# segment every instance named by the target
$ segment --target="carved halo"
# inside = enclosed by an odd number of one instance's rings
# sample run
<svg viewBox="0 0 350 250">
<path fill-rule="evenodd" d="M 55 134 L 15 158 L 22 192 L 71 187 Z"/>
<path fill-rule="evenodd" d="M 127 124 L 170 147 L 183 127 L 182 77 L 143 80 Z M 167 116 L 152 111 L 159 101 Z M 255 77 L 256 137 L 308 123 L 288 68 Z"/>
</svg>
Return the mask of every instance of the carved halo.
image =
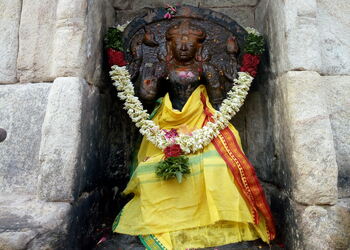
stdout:
<svg viewBox="0 0 350 250">
<path fill-rule="evenodd" d="M 232 79 L 235 78 L 239 67 L 240 66 L 236 59 L 241 57 L 242 50 L 244 43 L 244 38 L 247 33 L 239 24 L 224 14 L 213 11 L 209 9 L 200 8 L 184 5 L 177 8 L 177 12 L 174 18 L 170 19 L 163 19 L 166 12 L 165 8 L 144 9 L 140 16 L 136 17 L 127 27 L 124 32 L 123 37 L 127 59 L 130 63 L 129 70 L 134 80 L 140 71 L 141 73 L 147 65 L 164 60 L 167 53 L 166 42 L 166 35 L 169 28 L 188 19 L 192 25 L 196 26 L 205 31 L 206 38 L 203 42 L 203 47 L 200 52 L 200 60 L 210 60 L 210 63 L 216 67 L 221 74 L 227 90 L 232 87 Z"/>
</svg>

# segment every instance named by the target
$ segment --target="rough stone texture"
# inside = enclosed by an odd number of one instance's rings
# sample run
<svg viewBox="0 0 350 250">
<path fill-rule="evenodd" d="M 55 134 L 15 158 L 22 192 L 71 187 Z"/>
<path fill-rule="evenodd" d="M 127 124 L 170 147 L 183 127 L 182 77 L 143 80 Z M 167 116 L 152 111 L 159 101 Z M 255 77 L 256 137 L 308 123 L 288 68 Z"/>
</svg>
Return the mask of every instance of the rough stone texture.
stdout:
<svg viewBox="0 0 350 250">
<path fill-rule="evenodd" d="M 100 197 L 98 192 L 83 193 L 80 198 L 72 204 L 65 202 L 44 202 L 36 199 L 36 197 L 30 196 L 6 194 L 0 194 L 0 249 L 5 250 L 33 250 L 56 249 L 65 249 L 69 250 L 78 249 L 88 249 L 92 243 L 87 238 L 92 229 L 92 225 L 98 214 L 98 207 L 97 203 Z"/>
<path fill-rule="evenodd" d="M 277 1 L 261 0 L 257 6 L 255 10 L 255 23 L 257 30 L 261 32 L 265 37 L 267 46 L 269 59 L 268 63 L 269 71 L 272 71 L 272 74 L 277 74 L 284 71 L 288 68 L 289 62 L 288 63 L 287 45 L 285 41 L 286 37 L 286 24 L 284 13 L 284 3 L 281 1 Z"/>
<path fill-rule="evenodd" d="M 271 54 L 272 70 L 279 73 L 291 70 L 302 70 L 317 71 L 323 74 L 349 74 L 350 70 L 349 62 L 350 48 L 348 42 L 350 39 L 350 32 L 348 28 L 350 24 L 350 2 L 346 0 L 335 1 L 327 0 L 315 0 L 305 1 L 301 0 L 281 1 L 261 0 L 258 5 L 255 12 L 257 29 L 261 31 L 268 36 L 268 43 L 272 51 L 275 51 Z"/>
<path fill-rule="evenodd" d="M 129 1 L 121 0 L 112 0 L 112 6 L 117 10 L 128 10 L 132 9 L 132 8 L 134 1 L 135 0 L 127 0 Z"/>
<path fill-rule="evenodd" d="M 350 23 L 350 1 L 346 0 L 339 0 L 335 1 L 329 0 L 317 0 L 317 14 L 318 30 L 320 33 L 320 44 L 322 64 L 321 67 L 321 73 L 334 75 L 335 74 L 350 74 L 350 29 L 349 31 Z"/>
<path fill-rule="evenodd" d="M 211 9 L 215 11 L 220 12 L 230 17 L 243 27 L 253 27 L 255 23 L 254 18 L 254 13 L 253 8 L 249 7 L 235 7 L 211 8 Z"/>
<path fill-rule="evenodd" d="M 271 210 L 275 221 L 276 230 L 277 234 L 277 242 L 284 244 L 286 249 L 303 249 L 302 236 L 301 231 L 298 226 L 299 222 L 296 215 L 296 203 L 291 199 L 291 195 L 286 191 L 271 184 L 265 182 L 261 182 L 265 192 L 267 200 L 270 205 Z"/>
<path fill-rule="evenodd" d="M 98 142 L 95 141 L 98 136 L 98 118 L 99 96 L 98 89 L 87 84 L 83 79 L 71 77 L 66 78 L 57 78 L 54 82 L 49 95 L 47 111 L 45 117 L 42 130 L 42 139 L 40 149 L 40 158 L 41 168 L 39 180 L 39 196 L 43 199 L 49 201 L 71 201 L 75 200 L 88 184 L 89 180 L 94 177 L 88 174 L 96 161 L 98 150 Z"/>
<path fill-rule="evenodd" d="M 316 17 L 317 9 L 316 0 L 305 1 L 301 0 L 285 1 L 277 1 L 261 0 L 258 5 L 255 11 L 255 22 L 258 29 L 267 36 L 267 43 L 271 52 L 270 59 L 273 73 L 280 73 L 291 70 L 300 70 L 319 71 L 321 64 L 321 59 L 319 41 L 319 33 L 317 27 L 317 22 Z"/>
<path fill-rule="evenodd" d="M 18 77 L 21 82 L 30 82 L 53 81 L 55 77 L 51 75 L 51 70 L 53 39 L 55 27 L 57 0 L 37 1 L 23 0 L 22 6 L 21 21 L 19 31 L 19 48 L 17 61 Z"/>
<path fill-rule="evenodd" d="M 273 176 L 277 176 L 273 171 L 273 165 L 274 153 L 272 145 L 272 127 L 269 123 L 272 119 L 265 119 L 270 116 L 266 109 L 267 105 L 265 98 L 264 93 L 256 91 L 258 92 L 251 92 L 251 96 L 247 100 L 246 124 L 245 129 L 247 141 L 246 144 L 246 153 L 249 159 L 252 163 L 256 171 L 258 176 L 261 180 L 273 183 Z"/>
<path fill-rule="evenodd" d="M 256 5 L 260 1 L 258 0 L 200 0 L 200 7 L 210 8 L 211 7 L 224 7 L 241 6 L 245 7 L 249 6 L 252 7 Z"/>
<path fill-rule="evenodd" d="M 7 192 L 25 194 L 34 194 L 36 191 L 37 181 L 37 177 L 39 173 L 39 159 L 38 154 L 40 146 L 41 134 L 41 128 L 45 115 L 47 103 L 47 99 L 51 84 L 47 83 L 39 83 L 35 84 L 26 84 L 4 85 L 0 85 L 0 127 L 7 131 L 7 138 L 0 145 L 0 192 Z"/>
<path fill-rule="evenodd" d="M 19 36 L 18 73 L 21 82 L 26 81 L 53 81 L 55 78 L 65 76 L 76 76 L 85 78 L 89 83 L 99 84 L 102 70 L 102 55 L 103 49 L 102 45 L 103 37 L 108 26 L 112 26 L 114 19 L 114 11 L 112 6 L 108 0 L 99 1 L 91 0 L 80 0 L 76 1 L 62 0 L 37 1 L 33 3 L 30 1 L 24 0 L 21 21 Z"/>
<path fill-rule="evenodd" d="M 153 8 L 156 7 L 165 7 L 167 3 L 168 4 L 176 6 L 178 4 L 184 4 L 191 5 L 197 7 L 201 1 L 202 0 L 178 0 L 180 1 L 172 0 L 168 1 L 164 0 L 133 0 L 133 8 L 134 10 L 141 9 L 147 7 Z"/>
<path fill-rule="evenodd" d="M 107 28 L 113 26 L 115 22 L 115 12 L 109 0 L 98 1 L 94 0 L 88 0 L 87 28 L 86 49 L 85 53 L 86 60 L 86 64 L 84 68 L 84 73 L 86 81 L 100 87 L 101 83 L 102 85 L 101 79 L 102 75 L 101 75 L 103 66 L 105 66 L 103 60 L 103 41 Z"/>
<path fill-rule="evenodd" d="M 21 0 L 4 0 L 0 2 L 0 61 L 0 83 L 13 83 L 17 82 L 17 77 L 16 68 L 17 64 L 18 36 L 18 32 L 20 19 L 21 7 L 22 5 Z"/>
<path fill-rule="evenodd" d="M 31 196 L 15 195 L 17 196 L 1 194 L 0 199 L 0 249 L 5 250 L 39 249 L 52 249 L 52 247 L 57 247 L 57 240 L 62 237 L 62 234 L 67 233 L 69 219 L 67 216 L 71 209 L 71 204 L 62 202 L 54 203 L 48 203 L 36 200 L 35 197 Z M 41 248 L 35 242 L 39 243 L 39 238 L 40 240 Z M 60 242 L 64 248 L 64 241 Z M 38 247 L 33 247 L 34 244 Z"/>
<path fill-rule="evenodd" d="M 122 24 L 133 19 L 137 15 L 139 14 L 142 8 L 149 7 L 153 8 L 156 7 L 162 7 L 169 3 L 174 5 L 179 4 L 186 4 L 194 6 L 198 6 L 208 8 L 210 8 L 215 11 L 220 12 L 232 18 L 244 27 L 249 26 L 249 27 L 254 26 L 254 11 L 252 7 L 256 2 L 255 0 L 249 1 L 245 4 L 243 4 L 243 1 L 227 1 L 226 4 L 224 2 L 218 5 L 212 4 L 208 1 L 197 1 L 199 0 L 187 1 L 141 1 L 135 0 L 133 4 L 133 8 L 117 12 L 117 19 L 115 23 Z"/>
<path fill-rule="evenodd" d="M 334 147 L 332 131 L 325 100 L 325 95 L 322 83 L 321 78 L 316 72 L 288 72 L 279 79 L 278 88 L 283 88 L 283 101 L 286 111 L 283 123 L 278 126 L 288 126 L 290 140 L 285 142 L 290 155 L 290 169 L 292 177 L 292 184 L 293 194 L 295 201 L 305 204 L 335 204 L 338 196 L 337 189 L 337 178 L 338 170 Z"/>
<path fill-rule="evenodd" d="M 339 170 L 338 179 L 339 197 L 350 197 L 350 131 L 349 127 L 350 115 L 350 90 L 349 86 L 350 82 L 350 76 L 324 76 L 322 79 L 323 85 L 327 92 L 327 100 L 333 134 L 337 162 Z"/>
<path fill-rule="evenodd" d="M 87 6 L 88 4 L 86 0 L 78 0 L 74 1 L 66 0 L 57 1 L 55 24 L 53 32 L 52 30 L 53 38 L 52 53 L 50 56 L 51 66 L 48 70 L 48 72 L 54 78 L 60 76 L 75 76 L 84 77 L 83 68 L 87 61 L 85 44 L 87 39 L 86 34 L 86 20 Z M 53 62 L 52 58 L 56 59 Z"/>
<path fill-rule="evenodd" d="M 133 2 L 133 9 L 138 9 L 146 7 L 162 7 L 168 4 L 174 5 L 183 4 L 191 5 L 197 7 L 202 7 L 207 8 L 218 7 L 222 8 L 227 7 L 235 7 L 239 6 L 244 7 L 251 7 L 256 5 L 258 1 L 259 0 L 177 0 L 179 1 L 173 0 L 168 1 L 164 0 L 133 0 L 127 2 Z M 127 9 L 123 6 L 127 5 L 119 0 L 114 0 L 114 7 L 118 9 Z"/>
<path fill-rule="evenodd" d="M 338 249 L 347 249 L 350 245 L 350 237 L 349 239 L 350 231 L 350 199 L 340 201 L 334 206 L 327 207 L 315 206 L 311 206 L 301 209 L 299 206 L 300 214 L 300 226 L 304 236 L 304 249 L 316 250 L 321 249 L 329 250 Z"/>
</svg>

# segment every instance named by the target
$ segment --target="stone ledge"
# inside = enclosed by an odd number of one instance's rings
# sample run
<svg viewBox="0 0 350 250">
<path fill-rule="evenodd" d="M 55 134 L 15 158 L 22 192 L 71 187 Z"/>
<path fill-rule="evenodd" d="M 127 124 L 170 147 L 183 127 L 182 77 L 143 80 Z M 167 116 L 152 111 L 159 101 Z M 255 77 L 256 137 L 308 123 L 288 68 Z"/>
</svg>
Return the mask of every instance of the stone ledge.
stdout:
<svg viewBox="0 0 350 250">
<path fill-rule="evenodd" d="M 71 205 L 68 203 L 59 202 L 49 203 L 37 200 L 34 196 L 29 196 L 8 194 L 0 193 L 0 249 L 6 250 L 29 249 L 39 249 L 37 248 L 32 248 L 28 245 L 35 239 L 39 239 L 43 235 L 47 235 L 40 240 L 40 245 L 48 247 L 55 247 L 55 241 L 63 236 L 68 228 L 68 220 L 67 215 L 71 209 Z M 62 244 L 63 240 L 59 243 Z"/>
<path fill-rule="evenodd" d="M 347 249 L 350 244 L 350 216 L 349 218 L 350 210 L 350 199 L 341 199 L 333 206 L 318 206 L 298 207 L 296 208 L 299 214 L 299 222 L 298 226 L 302 232 L 304 241 L 303 242 L 305 249 Z"/>
</svg>

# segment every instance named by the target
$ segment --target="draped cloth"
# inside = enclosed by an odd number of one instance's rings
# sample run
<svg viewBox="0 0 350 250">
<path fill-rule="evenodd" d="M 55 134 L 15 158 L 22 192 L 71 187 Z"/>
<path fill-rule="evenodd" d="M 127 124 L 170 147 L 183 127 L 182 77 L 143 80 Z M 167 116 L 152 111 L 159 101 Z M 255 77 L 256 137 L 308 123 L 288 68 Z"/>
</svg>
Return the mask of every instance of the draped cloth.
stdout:
<svg viewBox="0 0 350 250">
<path fill-rule="evenodd" d="M 125 206 L 118 215 L 113 225 L 114 232 L 132 235 L 138 235 L 147 249 L 175 249 L 200 248 L 216 246 L 243 241 L 248 241 L 260 238 L 267 243 L 275 237 L 275 231 L 272 217 L 262 189 L 256 176 L 254 169 L 245 156 L 242 150 L 238 133 L 230 123 L 212 142 L 203 149 L 193 154 L 188 155 L 191 170 L 190 174 L 186 176 L 181 184 L 174 180 L 165 181 L 156 176 L 155 171 L 157 163 L 164 159 L 164 153 L 143 137 L 137 157 L 138 165 L 123 193 L 128 194 L 133 193 L 134 197 Z M 194 91 L 181 111 L 173 109 L 168 94 L 164 97 L 160 107 L 156 114 L 152 119 L 160 128 L 169 130 L 174 129 L 181 133 L 188 133 L 203 126 L 207 122 L 211 120 L 212 113 L 215 111 L 209 102 L 205 87 L 201 85 Z"/>
</svg>

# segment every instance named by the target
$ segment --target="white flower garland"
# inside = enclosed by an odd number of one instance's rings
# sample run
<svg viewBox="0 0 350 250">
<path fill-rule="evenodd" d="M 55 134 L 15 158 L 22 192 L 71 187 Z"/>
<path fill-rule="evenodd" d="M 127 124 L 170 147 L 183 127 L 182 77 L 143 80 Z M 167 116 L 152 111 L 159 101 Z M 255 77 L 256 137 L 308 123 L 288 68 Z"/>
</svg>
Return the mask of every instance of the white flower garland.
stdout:
<svg viewBox="0 0 350 250">
<path fill-rule="evenodd" d="M 136 125 L 140 129 L 140 133 L 156 146 L 162 150 L 174 144 L 179 144 L 184 154 L 193 153 L 205 147 L 219 134 L 221 130 L 227 127 L 231 118 L 237 113 L 244 102 L 251 84 L 254 78 L 247 73 L 243 72 L 238 72 L 238 79 L 233 80 L 235 84 L 227 94 L 227 98 L 221 103 L 220 112 L 216 111 L 213 115 L 214 122 L 209 122 L 201 128 L 193 131 L 191 135 L 187 134 L 180 134 L 177 137 L 169 139 L 165 136 L 165 132 L 156 125 L 153 121 L 148 119 L 149 115 L 138 98 L 135 95 L 134 86 L 130 80 L 130 76 L 125 66 L 121 67 L 114 65 L 110 72 L 111 78 L 115 81 L 113 84 L 119 92 L 118 97 L 124 101 L 124 107 L 131 119 Z"/>
</svg>

